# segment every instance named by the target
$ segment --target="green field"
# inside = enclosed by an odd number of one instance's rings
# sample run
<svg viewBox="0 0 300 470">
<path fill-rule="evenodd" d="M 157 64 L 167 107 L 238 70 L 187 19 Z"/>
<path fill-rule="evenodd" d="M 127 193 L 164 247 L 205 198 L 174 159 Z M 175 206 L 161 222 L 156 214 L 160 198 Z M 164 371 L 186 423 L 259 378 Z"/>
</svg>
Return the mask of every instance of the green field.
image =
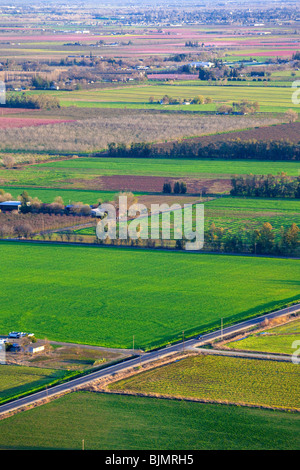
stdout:
<svg viewBox="0 0 300 470">
<path fill-rule="evenodd" d="M 14 397 L 19 396 L 38 389 L 46 385 L 49 385 L 54 382 L 65 377 L 67 373 L 66 371 L 23 366 L 11 365 L 0 365 L 0 403 L 4 402 Z"/>
<path fill-rule="evenodd" d="M 285 172 L 289 175 L 294 176 L 298 176 L 299 168 L 299 162 L 273 162 L 237 160 L 206 160 L 172 159 L 122 158 L 87 158 L 83 157 L 79 159 L 59 161 L 39 164 L 34 167 L 33 172 L 37 172 L 37 177 L 40 172 L 50 168 L 56 171 L 67 172 L 68 177 L 78 177 L 83 174 L 89 177 L 93 175 L 133 175 L 181 177 L 186 176 L 193 177 L 197 177 L 210 175 L 224 177 L 229 177 L 234 174 L 274 174 Z M 30 173 L 30 169 L 24 170 Z"/>
<path fill-rule="evenodd" d="M 162 84 L 154 85 L 150 84 L 144 85 L 137 85 L 122 87 L 93 90 L 71 91 L 73 92 L 57 91 L 53 92 L 63 106 L 80 106 L 132 108 L 136 108 L 145 107 L 151 109 L 167 109 L 174 110 L 178 109 L 200 111 L 215 110 L 217 106 L 243 100 L 258 101 L 260 105 L 260 111 L 265 112 L 284 112 L 288 109 L 297 107 L 297 105 L 292 103 L 291 96 L 291 89 L 284 86 L 280 87 L 268 86 L 267 82 L 263 82 L 265 86 L 232 85 L 228 86 L 220 85 L 210 85 L 206 86 L 193 84 L 187 85 L 176 85 Z M 174 98 L 181 98 L 192 99 L 199 94 L 213 99 L 214 103 L 207 105 L 165 105 L 149 104 L 149 98 L 152 97 L 158 102 L 164 95 L 168 95 Z M 28 94 L 35 94 L 40 93 L 40 91 L 35 91 Z M 48 90 L 46 94 L 51 94 Z"/>
<path fill-rule="evenodd" d="M 81 449 L 83 438 L 86 450 L 164 450 L 195 449 L 204 450 L 231 449 L 242 450 L 299 449 L 299 414 L 241 407 L 143 398 L 131 396 L 102 395 L 89 392 L 75 392 L 43 406 L 18 414 L 0 422 L 0 449 Z"/>
<path fill-rule="evenodd" d="M 1 242 L 0 247 L 1 268 L 3 273 L 0 300 L 1 333 L 6 334 L 11 330 L 32 331 L 39 338 L 113 347 L 132 347 L 132 339 L 135 335 L 135 346 L 147 349 L 181 339 L 183 330 L 187 336 L 219 327 L 221 316 L 225 324 L 269 311 L 299 299 L 299 261 L 291 259 L 254 258 L 194 253 L 157 251 L 99 247 L 64 246 L 12 243 Z"/>
<path fill-rule="evenodd" d="M 108 387 L 115 391 L 128 391 L 136 393 L 149 393 L 186 398 L 190 398 L 242 404 L 276 407 L 291 409 L 300 409 L 300 399 L 297 391 L 300 385 L 300 372 L 298 367 L 293 364 L 228 357 L 214 356 L 205 356 L 201 355 L 180 360 L 168 365 L 145 372 L 112 384 Z"/>
<path fill-rule="evenodd" d="M 225 197 L 222 197 L 204 202 L 204 223 L 205 229 L 209 229 L 213 223 L 218 227 L 224 228 L 236 233 L 242 230 L 260 228 L 264 222 L 269 222 L 277 232 L 277 236 L 279 236 L 281 227 L 289 227 L 293 222 L 300 226 L 300 201 L 296 200 L 253 199 L 249 198 Z M 88 227 L 86 228 L 75 230 L 76 234 L 95 236 L 96 227 Z M 174 234 L 173 225 L 174 218 L 173 213 L 171 213 L 171 238 Z M 151 223 L 149 219 L 149 228 Z"/>
<path fill-rule="evenodd" d="M 25 167 L 20 170 L 6 169 L 0 169 L 1 188 L 11 188 L 17 186 L 21 188 L 37 187 L 44 188 L 68 188 L 73 190 L 75 185 L 77 190 L 87 188 L 91 181 L 101 176 L 124 175 L 174 177 L 207 178 L 229 178 L 234 174 L 276 174 L 284 172 L 292 176 L 298 176 L 299 162 L 274 162 L 252 161 L 197 160 L 175 159 L 111 158 L 87 158 L 83 157 L 79 159 L 52 162 Z M 95 184 L 99 185 L 99 192 L 108 192 L 99 181 Z M 46 197 L 51 197 L 49 192 Z"/>
<path fill-rule="evenodd" d="M 235 349 L 240 349 L 254 351 L 259 351 L 271 353 L 292 354 L 297 350 L 291 346 L 295 341 L 299 341 L 300 337 L 300 321 L 298 320 L 283 326 L 278 326 L 259 333 L 249 335 L 244 339 L 227 343 L 226 346 Z"/>
<path fill-rule="evenodd" d="M 209 227 L 213 221 L 217 227 L 223 227 L 235 232 L 241 229 L 252 229 L 260 227 L 263 223 L 268 222 L 280 233 L 280 228 L 290 226 L 293 222 L 300 226 L 300 201 L 296 200 L 283 200 L 247 198 L 239 198 L 221 197 L 208 202 L 204 204 L 205 212 L 205 224 Z"/>
</svg>

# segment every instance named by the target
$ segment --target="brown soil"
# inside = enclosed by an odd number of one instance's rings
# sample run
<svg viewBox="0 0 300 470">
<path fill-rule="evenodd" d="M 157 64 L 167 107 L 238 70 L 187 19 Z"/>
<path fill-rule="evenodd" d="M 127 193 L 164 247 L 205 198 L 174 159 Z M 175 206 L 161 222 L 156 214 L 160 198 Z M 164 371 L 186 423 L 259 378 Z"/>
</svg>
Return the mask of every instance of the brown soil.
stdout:
<svg viewBox="0 0 300 470">
<path fill-rule="evenodd" d="M 162 189 L 165 182 L 169 182 L 172 184 L 177 181 L 187 183 L 187 194 L 214 193 L 214 194 L 228 192 L 231 188 L 231 184 L 230 179 L 222 179 L 214 178 L 210 179 L 181 178 L 162 177 L 158 176 L 115 175 L 113 176 L 102 176 L 91 180 L 75 179 L 71 181 L 72 186 L 88 189 L 112 191 L 152 192 L 162 192 Z"/>
<path fill-rule="evenodd" d="M 253 140 L 261 141 L 282 140 L 288 140 L 294 143 L 298 143 L 300 140 L 300 122 L 295 122 L 293 123 L 287 123 L 268 126 L 256 127 L 255 128 L 242 131 L 236 131 L 220 134 L 215 134 L 204 136 L 187 139 L 183 139 L 184 142 L 191 143 L 200 143 L 205 146 L 211 143 L 228 141 L 237 139 L 241 139 L 242 141 Z M 160 148 L 171 148 L 174 142 L 168 142 L 163 144 L 157 144 L 156 146 Z"/>
</svg>

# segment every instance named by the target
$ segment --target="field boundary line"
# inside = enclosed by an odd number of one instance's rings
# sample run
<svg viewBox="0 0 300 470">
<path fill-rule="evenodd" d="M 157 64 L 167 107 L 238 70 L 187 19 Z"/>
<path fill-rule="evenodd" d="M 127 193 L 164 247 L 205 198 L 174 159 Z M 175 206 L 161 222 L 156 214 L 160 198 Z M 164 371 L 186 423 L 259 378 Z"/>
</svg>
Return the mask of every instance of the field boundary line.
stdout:
<svg viewBox="0 0 300 470">
<path fill-rule="evenodd" d="M 266 360 L 278 362 L 292 362 L 292 356 L 287 354 L 283 355 L 269 353 L 257 352 L 249 352 L 245 350 L 238 350 L 240 351 L 232 350 L 215 349 L 197 348 L 191 347 L 191 350 L 198 350 L 202 354 L 215 355 L 233 357 L 238 358 L 242 358 L 256 360 Z"/>
<path fill-rule="evenodd" d="M 201 398 L 166 395 L 156 393 L 130 392 L 117 391 L 102 389 L 104 390 L 87 390 L 91 393 L 108 394 L 116 395 L 133 396 L 149 398 L 155 398 L 165 400 L 196 402 L 206 404 L 211 404 L 228 405 L 232 406 L 252 408 L 286 412 L 300 413 L 300 408 L 280 407 L 273 406 L 269 405 L 249 404 L 242 402 L 232 402 L 225 400 L 217 400 Z"/>
</svg>

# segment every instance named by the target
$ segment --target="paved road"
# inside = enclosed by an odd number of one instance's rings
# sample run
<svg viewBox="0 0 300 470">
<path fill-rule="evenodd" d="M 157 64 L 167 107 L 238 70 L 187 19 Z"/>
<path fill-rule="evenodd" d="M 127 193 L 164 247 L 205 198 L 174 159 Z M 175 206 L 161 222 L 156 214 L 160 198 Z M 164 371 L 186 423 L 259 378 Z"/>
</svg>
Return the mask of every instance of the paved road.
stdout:
<svg viewBox="0 0 300 470">
<path fill-rule="evenodd" d="M 56 396 L 64 392 L 70 392 L 79 386 L 87 384 L 93 380 L 113 375 L 132 367 L 137 366 L 163 358 L 164 356 L 209 343 L 213 340 L 225 338 L 228 335 L 246 330 L 265 320 L 274 318 L 300 311 L 300 303 L 296 305 L 254 318 L 223 329 L 187 340 L 180 343 L 147 353 L 126 361 L 108 367 L 104 369 L 93 372 L 85 376 L 74 379 L 70 381 L 36 393 L 0 406 L 0 416 L 6 413 L 28 405 L 34 404 L 41 400 Z"/>
</svg>

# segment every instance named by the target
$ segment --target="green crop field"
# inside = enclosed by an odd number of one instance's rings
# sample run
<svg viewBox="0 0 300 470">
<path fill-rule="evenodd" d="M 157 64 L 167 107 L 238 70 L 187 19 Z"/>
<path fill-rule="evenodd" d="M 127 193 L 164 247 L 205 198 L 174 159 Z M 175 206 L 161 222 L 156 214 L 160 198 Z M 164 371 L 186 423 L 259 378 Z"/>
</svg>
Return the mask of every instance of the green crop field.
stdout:
<svg viewBox="0 0 300 470">
<path fill-rule="evenodd" d="M 115 391 L 128 391 L 136 393 L 156 393 L 165 396 L 174 396 L 182 398 L 192 398 L 232 403 L 286 408 L 291 409 L 300 409 L 300 400 L 297 391 L 300 385 L 300 370 L 293 364 L 228 357 L 201 355 L 180 360 L 174 363 L 148 371 L 142 373 L 110 385 L 109 388 Z"/>
<path fill-rule="evenodd" d="M 3 274 L 0 301 L 1 335 L 13 330 L 32 331 L 39 338 L 113 347 L 131 347 L 134 334 L 135 346 L 147 349 L 180 339 L 184 330 L 187 337 L 219 326 L 221 316 L 226 324 L 269 311 L 299 299 L 299 261 L 290 259 L 254 258 L 179 252 L 169 252 L 115 248 L 45 245 L 1 242 L 0 247 L 1 270 Z"/>
<path fill-rule="evenodd" d="M 266 222 L 270 223 L 279 236 L 281 227 L 289 227 L 293 222 L 300 226 L 300 201 L 296 200 L 286 200 L 239 198 L 232 197 L 222 197 L 211 200 L 204 201 L 204 225 L 205 229 L 209 229 L 213 223 L 218 227 L 230 230 L 233 232 L 237 232 L 241 230 L 259 228 Z M 94 226 L 75 230 L 76 234 L 95 236 L 96 229 Z M 171 230 L 170 232 L 172 239 L 174 235 L 174 215 L 171 211 L 170 219 L 171 223 Z M 151 220 L 149 217 L 149 231 L 151 226 Z"/>
<path fill-rule="evenodd" d="M 235 160 L 206 160 L 172 159 L 122 158 L 83 158 L 52 162 L 35 165 L 34 171 L 48 170 L 50 168 L 59 171 L 65 170 L 69 177 L 74 174 L 78 173 L 90 175 L 94 174 L 99 175 L 134 175 L 157 176 L 170 176 L 179 177 L 188 176 L 192 177 L 197 176 L 217 175 L 229 177 L 234 174 L 275 174 L 283 172 L 293 176 L 298 176 L 299 168 L 299 162 L 274 162 Z"/>
<path fill-rule="evenodd" d="M 46 385 L 49 385 L 54 382 L 65 377 L 68 372 L 59 370 L 38 368 L 34 367 L 19 366 L 13 365 L 0 365 L 0 403 L 4 402 L 14 397 L 23 395 L 24 394 L 35 390 Z"/>
<path fill-rule="evenodd" d="M 299 449 L 299 414 L 241 407 L 144 398 L 131 396 L 106 395 L 87 392 L 75 392 L 45 405 L 0 421 L 0 449 L 81 449 L 83 438 L 87 450 L 164 450 L 193 449 L 206 450 L 231 449 L 244 450 Z"/>
<path fill-rule="evenodd" d="M 243 228 L 248 229 L 259 228 L 263 223 L 267 222 L 271 224 L 273 228 L 280 232 L 280 228 L 290 226 L 293 222 L 300 226 L 300 201 L 294 200 L 286 200 L 239 198 L 221 197 L 208 202 L 204 204 L 205 212 L 205 223 L 208 228 L 213 222 L 218 227 L 223 227 L 229 229 L 234 232 Z"/>
<path fill-rule="evenodd" d="M 291 89 L 284 86 L 280 87 L 268 86 L 266 81 L 264 86 L 232 85 L 228 86 L 220 85 L 210 85 L 206 86 L 193 84 L 187 85 L 152 84 L 121 87 L 110 89 L 86 90 L 68 92 L 60 91 L 54 91 L 62 106 L 90 106 L 105 107 L 110 106 L 123 108 L 140 107 L 168 109 L 183 109 L 203 111 L 211 110 L 215 110 L 217 105 L 230 103 L 243 100 L 258 101 L 262 112 L 284 112 L 288 109 L 298 106 L 292 103 L 291 96 Z M 149 98 L 152 97 L 158 102 L 164 95 L 168 95 L 174 98 L 181 98 L 192 99 L 199 94 L 213 99 L 214 103 L 210 105 L 192 105 L 188 106 L 180 105 L 165 105 L 149 104 Z M 34 94 L 40 93 L 40 91 L 28 92 Z"/>
<path fill-rule="evenodd" d="M 300 340 L 300 321 L 299 320 L 286 324 L 288 325 L 274 327 L 263 332 L 252 334 L 241 340 L 231 342 L 225 345 L 233 349 L 237 349 L 266 352 L 271 353 L 292 354 L 296 351 L 296 347 L 293 347 L 294 342 Z"/>
<path fill-rule="evenodd" d="M 37 187 L 44 188 L 56 188 L 83 189 L 89 189 L 89 184 L 93 183 L 99 187 L 99 191 L 105 191 L 104 182 L 93 181 L 101 176 L 124 175 L 174 177 L 207 178 L 229 178 L 234 174 L 276 174 L 284 172 L 292 176 L 298 176 L 299 162 L 285 162 L 241 161 L 168 159 L 118 158 L 87 158 L 83 157 L 79 159 L 52 162 L 24 167 L 20 170 L 8 169 L 0 169 L 0 175 L 1 187 L 12 187 L 17 186 L 21 188 Z"/>
</svg>

